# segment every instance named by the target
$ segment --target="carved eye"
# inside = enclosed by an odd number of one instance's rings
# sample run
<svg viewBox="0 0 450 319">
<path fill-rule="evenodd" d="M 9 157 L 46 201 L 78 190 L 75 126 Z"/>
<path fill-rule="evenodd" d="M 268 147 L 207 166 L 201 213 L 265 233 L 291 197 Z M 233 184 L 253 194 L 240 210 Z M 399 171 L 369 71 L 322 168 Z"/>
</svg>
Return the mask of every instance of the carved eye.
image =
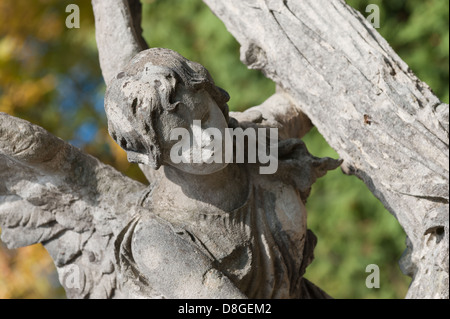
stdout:
<svg viewBox="0 0 450 319">
<path fill-rule="evenodd" d="M 166 110 L 170 113 L 171 112 L 175 112 L 179 106 L 183 106 L 184 104 L 181 102 L 177 101 L 177 102 L 169 104 L 167 108 L 166 106 Z"/>
<path fill-rule="evenodd" d="M 123 137 L 121 137 L 119 143 L 120 146 L 124 149 L 128 148 L 127 147 L 127 142 L 125 138 Z"/>
<path fill-rule="evenodd" d="M 143 144 L 138 140 L 136 140 L 135 143 L 136 143 L 136 147 L 132 149 L 134 150 L 132 151 L 134 151 L 138 153 L 146 153 L 146 150 Z"/>
<path fill-rule="evenodd" d="M 132 103 L 131 107 L 133 115 L 136 116 L 136 110 L 138 102 L 138 100 L 139 99 L 135 98 Z"/>
</svg>

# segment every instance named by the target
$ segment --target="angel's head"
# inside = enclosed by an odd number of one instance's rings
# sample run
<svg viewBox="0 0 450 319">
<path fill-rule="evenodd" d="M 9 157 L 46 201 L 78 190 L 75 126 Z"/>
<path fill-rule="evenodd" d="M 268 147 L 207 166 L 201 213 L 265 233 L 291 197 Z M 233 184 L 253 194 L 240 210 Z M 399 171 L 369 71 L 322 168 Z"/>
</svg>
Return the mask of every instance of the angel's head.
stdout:
<svg viewBox="0 0 450 319">
<path fill-rule="evenodd" d="M 107 89 L 105 97 L 105 109 L 108 120 L 108 129 L 111 136 L 127 153 L 128 161 L 149 165 L 157 170 L 162 164 L 174 166 L 189 173 L 202 174 L 208 174 L 224 168 L 227 164 L 205 164 L 173 163 L 170 157 L 170 151 L 177 141 L 171 140 L 171 131 L 176 128 L 182 128 L 193 134 L 193 123 L 201 120 L 201 129 L 215 128 L 223 132 L 228 125 L 228 105 L 229 95 L 223 90 L 215 85 L 208 71 L 202 65 L 188 60 L 179 54 L 171 50 L 158 48 L 154 48 L 141 52 L 132 59 L 124 70 L 113 79 Z"/>
</svg>

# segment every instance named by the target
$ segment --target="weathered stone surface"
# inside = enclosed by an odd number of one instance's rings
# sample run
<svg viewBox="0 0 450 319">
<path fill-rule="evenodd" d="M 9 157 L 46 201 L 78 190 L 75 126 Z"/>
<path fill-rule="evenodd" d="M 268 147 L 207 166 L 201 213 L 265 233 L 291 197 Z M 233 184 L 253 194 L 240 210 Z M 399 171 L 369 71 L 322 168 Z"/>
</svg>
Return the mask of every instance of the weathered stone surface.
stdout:
<svg viewBox="0 0 450 319">
<path fill-rule="evenodd" d="M 242 59 L 249 67 L 261 70 L 281 87 L 279 92 L 262 105 L 241 114 L 229 114 L 220 106 L 226 125 L 233 127 L 278 127 L 283 141 L 279 144 L 280 173 L 261 177 L 253 165 L 230 165 L 204 175 L 188 173 L 189 167 L 173 168 L 166 154 L 170 148 L 159 140 L 177 122 L 163 117 L 159 124 L 144 122 L 149 119 L 136 111 L 149 95 L 154 97 L 155 82 L 142 81 L 145 68 L 131 66 L 122 74 L 132 57 L 147 47 L 140 34 L 140 5 L 138 0 L 93 0 L 100 60 L 105 80 L 110 89 L 109 120 L 116 123 L 112 131 L 117 141 L 141 167 L 151 183 L 150 189 L 127 178 L 35 125 L 0 113 L 0 223 L 3 239 L 11 248 L 42 241 L 57 265 L 60 278 L 70 297 L 191 297 L 282 297 L 327 298 L 326 294 L 301 277 L 312 256 L 316 238 L 307 229 L 303 202 L 313 181 L 341 162 L 312 157 L 301 142 L 289 137 L 301 137 L 314 124 L 345 161 L 344 170 L 363 179 L 369 188 L 397 218 L 408 235 L 408 250 L 401 262 L 402 268 L 414 278 L 407 298 L 448 298 L 448 105 L 441 103 L 426 85 L 415 77 L 405 64 L 363 17 L 340 1 L 232 0 L 226 1 L 204 0 L 223 21 L 242 45 Z M 187 107 L 201 103 L 210 106 L 219 94 L 200 88 L 201 96 L 185 85 L 173 97 Z M 125 77 L 133 79 L 129 88 L 112 83 Z M 256 262 L 266 261 L 257 273 L 249 258 Z M 131 126 L 117 124 L 129 122 L 133 113 L 140 114 Z M 180 118 L 192 119 L 193 109 Z M 216 124 L 220 126 L 220 113 L 215 114 Z M 164 168 L 154 172 L 149 165 Z M 157 143 L 161 154 L 153 154 Z M 158 73 L 153 69 L 147 77 Z"/>
<path fill-rule="evenodd" d="M 398 220 L 409 237 L 408 245 L 412 254 L 403 259 L 402 266 L 408 268 L 414 279 L 407 296 L 413 298 L 437 297 L 448 298 L 448 241 L 439 238 L 448 238 L 449 190 L 449 146 L 448 105 L 440 102 L 427 85 L 419 80 L 363 16 L 340 0 L 307 0 L 303 1 L 277 0 L 204 0 L 241 44 L 241 60 L 251 68 L 260 70 L 290 94 L 303 111 L 344 161 L 343 168 L 346 173 L 355 175 L 362 179 L 373 193 Z"/>
<path fill-rule="evenodd" d="M 210 163 L 174 162 L 172 152 L 175 142 L 171 137 L 171 130 L 184 128 L 195 135 L 195 121 L 201 121 L 200 135 L 213 128 L 223 133 L 228 128 L 239 129 L 241 124 L 228 114 L 228 94 L 216 86 L 205 68 L 168 49 L 151 49 L 140 52 L 110 83 L 104 100 L 110 134 L 127 153 L 129 160 L 154 169 L 163 168 L 148 188 L 127 178 L 35 125 L 2 113 L 0 119 L 0 223 L 2 229 L 2 239 L 10 248 L 42 242 L 53 258 L 68 296 L 74 298 L 330 298 L 327 294 L 302 277 L 312 260 L 316 238 L 307 228 L 305 202 L 312 184 L 329 170 L 337 168 L 342 161 L 311 156 L 300 139 L 284 139 L 263 150 L 276 148 L 276 171 L 269 175 L 261 175 L 260 168 L 265 162 L 240 161 Z M 241 115 L 242 128 L 266 132 L 266 126 L 276 119 L 276 112 L 264 110 L 264 105 Z M 294 109 L 291 101 L 280 93 L 271 100 Z M 305 133 L 312 125 L 299 113 L 296 122 L 305 124 Z M 260 141 L 249 139 L 247 146 L 242 145 L 245 160 L 250 152 L 250 143 Z M 283 136 L 288 134 L 293 125 L 279 126 Z M 205 139 L 199 146 L 201 150 L 208 147 L 211 140 Z M 191 142 L 187 155 L 193 154 L 195 147 Z"/>
<path fill-rule="evenodd" d="M 141 51 L 148 47 L 142 36 L 141 21 L 141 2 L 138 0 L 92 0 L 92 4 L 95 17 L 96 38 L 99 54 L 99 58 L 104 80 L 108 84 L 111 78 L 128 63 L 131 58 Z"/>
<path fill-rule="evenodd" d="M 107 298 L 124 296 L 117 285 L 117 266 L 115 260 L 114 240 L 138 211 L 136 206 L 145 186 L 124 176 L 111 167 L 102 163 L 37 126 L 0 112 L 0 215 L 1 239 L 11 249 L 42 242 L 55 262 L 61 283 L 66 289 L 68 298 Z"/>
<path fill-rule="evenodd" d="M 243 114 L 233 113 L 242 121 L 229 117 L 226 92 L 216 86 L 205 68 L 168 49 L 150 49 L 137 54 L 125 68 L 110 81 L 105 98 L 105 106 L 110 134 L 127 153 L 130 160 L 154 169 L 165 168 L 148 188 L 125 177 L 37 126 L 5 114 L 0 114 L 0 223 L 3 241 L 11 248 L 42 242 L 54 260 L 69 298 L 329 298 L 327 294 L 302 277 L 312 259 L 316 238 L 307 230 L 305 201 L 315 180 L 340 165 L 341 161 L 311 156 L 299 139 L 284 139 L 275 145 L 277 171 L 270 175 L 261 175 L 259 162 L 175 163 L 171 152 L 176 142 L 171 137 L 171 131 L 182 127 L 195 135 L 195 120 L 201 122 L 200 135 L 213 127 L 223 134 L 226 128 L 257 130 L 272 125 L 277 126 L 277 112 L 264 109 L 267 103 Z M 278 128 L 282 136 L 287 136 L 294 126 L 304 125 L 304 133 L 312 126 L 298 110 L 294 121 Z M 279 93 L 268 102 L 277 103 L 293 111 L 297 109 L 285 95 Z M 258 141 L 249 139 L 243 158 L 250 154 L 250 143 Z M 188 155 L 193 153 L 194 145 L 190 143 Z M 201 149 L 209 146 L 201 142 Z"/>
<path fill-rule="evenodd" d="M 144 296 L 161 296 L 175 298 L 197 297 L 258 298 L 286 298 L 323 297 L 327 295 L 301 278 L 307 265 L 311 262 L 315 238 L 306 228 L 306 211 L 303 204 L 314 181 L 331 169 L 338 167 L 341 162 L 327 158 L 321 159 L 310 156 L 301 140 L 287 139 L 278 144 L 279 164 L 276 174 L 264 176 L 257 171 L 260 164 L 233 163 L 175 163 L 171 150 L 178 142 L 169 137 L 172 130 L 182 128 L 191 136 L 195 136 L 195 120 L 201 121 L 201 136 L 213 127 L 223 134 L 225 128 L 241 126 L 237 120 L 229 117 L 227 104 L 228 94 L 216 86 L 205 68 L 168 49 L 154 48 L 139 53 L 111 82 L 105 95 L 105 106 L 110 134 L 127 152 L 129 160 L 155 168 L 163 166 L 164 172 L 152 188 L 142 205 L 152 213 L 139 216 L 126 228 L 121 245 L 126 253 L 126 258 L 120 260 L 121 267 L 135 270 L 127 275 L 131 279 L 137 273 L 147 281 L 131 280 Z M 243 126 L 250 129 L 267 125 L 261 116 L 251 116 L 260 111 L 258 107 L 241 116 Z M 290 103 L 279 94 L 277 101 L 286 104 Z M 192 155 L 194 147 L 191 141 L 187 155 Z M 201 149 L 210 146 L 201 142 Z M 290 131 L 287 125 L 282 131 Z M 168 263 L 171 267 L 161 267 Z"/>
</svg>

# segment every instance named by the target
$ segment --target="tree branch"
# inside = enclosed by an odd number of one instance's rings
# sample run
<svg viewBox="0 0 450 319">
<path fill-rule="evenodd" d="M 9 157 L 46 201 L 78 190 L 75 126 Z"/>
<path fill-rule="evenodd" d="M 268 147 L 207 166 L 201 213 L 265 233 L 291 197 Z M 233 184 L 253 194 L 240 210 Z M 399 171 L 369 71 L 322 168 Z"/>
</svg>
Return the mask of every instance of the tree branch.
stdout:
<svg viewBox="0 0 450 319">
<path fill-rule="evenodd" d="M 309 118 L 302 112 L 301 108 L 292 98 L 289 94 L 278 88 L 276 93 L 261 104 L 250 108 L 242 112 L 230 112 L 230 116 L 231 116 L 240 122 L 240 126 L 252 126 L 253 124 L 257 124 L 266 127 L 278 128 L 278 135 L 281 140 L 292 138 L 298 138 L 300 139 L 310 131 L 313 126 Z"/>
<path fill-rule="evenodd" d="M 389 45 L 364 18 L 361 14 L 348 6 L 341 0 L 307 0 L 301 1 L 279 0 L 204 0 L 241 44 L 241 60 L 251 68 L 260 70 L 284 89 L 294 98 L 331 146 L 336 150 L 344 161 L 344 172 L 358 176 L 394 215 L 406 231 L 412 252 L 403 262 L 404 269 L 414 269 L 414 282 L 407 297 L 448 297 L 448 284 L 437 285 L 448 273 L 448 216 L 449 152 L 448 105 L 441 103 L 426 84 L 420 81 Z M 439 240 L 437 233 L 430 242 L 430 230 L 423 227 L 429 224 L 429 217 L 433 216 L 433 229 L 442 229 L 441 235 L 447 239 Z M 444 259 L 436 264 L 432 256 L 437 254 Z"/>
</svg>

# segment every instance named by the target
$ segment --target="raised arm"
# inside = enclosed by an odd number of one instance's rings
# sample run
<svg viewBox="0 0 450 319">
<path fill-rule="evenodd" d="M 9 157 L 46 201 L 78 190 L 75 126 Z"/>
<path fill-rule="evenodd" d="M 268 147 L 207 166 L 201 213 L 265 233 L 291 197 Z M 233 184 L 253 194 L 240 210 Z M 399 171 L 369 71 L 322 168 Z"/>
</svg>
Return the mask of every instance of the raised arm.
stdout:
<svg viewBox="0 0 450 319">
<path fill-rule="evenodd" d="M 110 79 L 120 72 L 132 57 L 141 51 L 149 47 L 142 36 L 141 21 L 141 4 L 140 0 L 92 0 L 95 19 L 96 38 L 99 54 L 100 64 L 105 82 L 109 84 Z"/>
<path fill-rule="evenodd" d="M 230 112 L 230 116 L 236 119 L 243 126 L 254 124 L 261 126 L 278 128 L 279 139 L 298 138 L 302 138 L 313 126 L 313 125 L 307 116 L 302 112 L 300 107 L 288 93 L 284 92 L 281 88 L 277 88 L 277 92 L 261 104 L 248 109 L 243 112 Z"/>
</svg>

